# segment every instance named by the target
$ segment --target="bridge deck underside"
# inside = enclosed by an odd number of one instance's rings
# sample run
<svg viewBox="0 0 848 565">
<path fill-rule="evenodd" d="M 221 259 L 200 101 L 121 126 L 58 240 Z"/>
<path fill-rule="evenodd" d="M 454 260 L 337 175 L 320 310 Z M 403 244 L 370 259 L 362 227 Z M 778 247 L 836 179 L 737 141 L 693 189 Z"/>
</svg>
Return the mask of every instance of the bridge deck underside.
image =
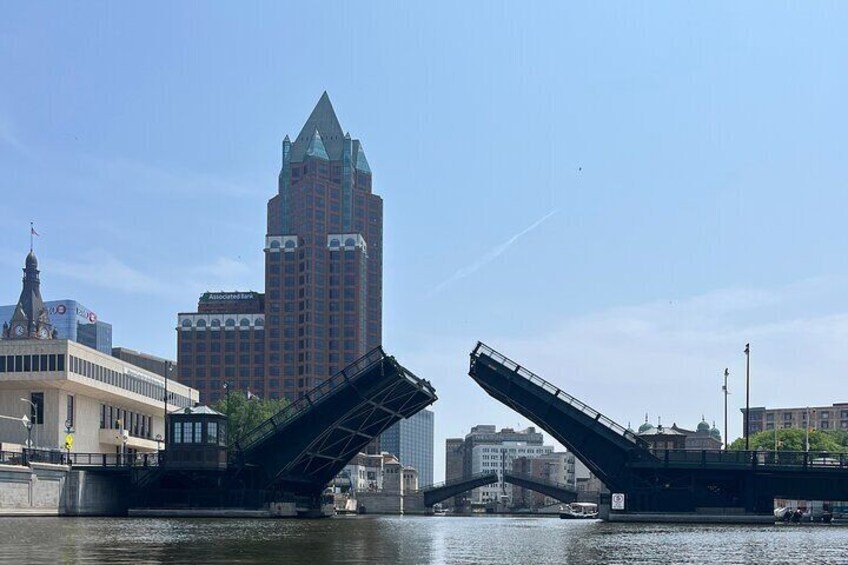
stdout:
<svg viewBox="0 0 848 565">
<path fill-rule="evenodd" d="M 332 478 L 340 472 L 349 461 L 377 436 L 401 419 L 410 417 L 436 400 L 435 392 L 427 382 L 417 378 L 389 357 L 384 357 L 361 371 L 294 418 L 265 435 L 261 441 L 243 452 L 244 461 L 258 476 L 258 483 L 281 491 L 317 495 Z"/>
</svg>

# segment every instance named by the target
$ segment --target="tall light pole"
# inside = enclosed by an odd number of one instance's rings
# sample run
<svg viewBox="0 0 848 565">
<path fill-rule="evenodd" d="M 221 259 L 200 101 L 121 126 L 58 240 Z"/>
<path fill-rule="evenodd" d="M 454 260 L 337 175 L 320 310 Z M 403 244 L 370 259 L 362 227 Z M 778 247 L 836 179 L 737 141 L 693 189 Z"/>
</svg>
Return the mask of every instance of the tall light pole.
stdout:
<svg viewBox="0 0 848 565">
<path fill-rule="evenodd" d="M 750 433 L 750 377 L 750 344 L 746 343 L 744 352 L 746 356 L 746 400 L 745 423 L 745 449 L 749 451 Z"/>
<path fill-rule="evenodd" d="M 724 399 L 724 446 L 725 452 L 728 448 L 728 414 L 727 410 L 728 406 L 728 399 L 727 399 L 729 392 L 727 382 L 729 374 L 729 369 L 725 367 L 724 374 L 724 383 L 723 387 Z"/>
<path fill-rule="evenodd" d="M 168 408 L 168 378 L 169 374 L 172 370 L 172 366 L 170 361 L 165 361 L 164 382 L 164 396 L 163 400 L 164 404 L 164 417 L 163 415 L 165 445 L 167 448 L 168 442 L 168 424 L 167 420 Z"/>
</svg>

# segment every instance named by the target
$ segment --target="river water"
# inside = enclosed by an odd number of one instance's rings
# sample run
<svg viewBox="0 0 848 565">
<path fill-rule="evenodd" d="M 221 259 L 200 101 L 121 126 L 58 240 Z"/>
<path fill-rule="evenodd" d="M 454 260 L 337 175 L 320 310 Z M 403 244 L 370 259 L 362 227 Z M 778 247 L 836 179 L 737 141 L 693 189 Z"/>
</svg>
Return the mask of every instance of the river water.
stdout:
<svg viewBox="0 0 848 565">
<path fill-rule="evenodd" d="M 331 563 L 444 564 L 677 563 L 794 563 L 848 563 L 848 527 L 829 525 L 730 526 L 619 524 L 534 517 L 395 517 L 355 516 L 315 520 L 164 519 L 88 518 L 0 518 L 0 562 L 21 564 L 34 563 L 291 563 L 318 565 Z"/>
</svg>

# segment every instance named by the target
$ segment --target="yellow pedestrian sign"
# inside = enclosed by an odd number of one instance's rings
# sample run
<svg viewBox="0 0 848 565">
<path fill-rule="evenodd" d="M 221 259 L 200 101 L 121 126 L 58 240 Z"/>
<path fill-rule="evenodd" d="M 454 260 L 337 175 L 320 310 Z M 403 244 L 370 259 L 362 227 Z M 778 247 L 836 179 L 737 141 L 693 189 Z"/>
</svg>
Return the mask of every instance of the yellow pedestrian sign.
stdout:
<svg viewBox="0 0 848 565">
<path fill-rule="evenodd" d="M 67 434 L 65 438 L 65 449 L 69 451 L 72 447 L 74 442 L 73 435 L 69 434 Z"/>
</svg>

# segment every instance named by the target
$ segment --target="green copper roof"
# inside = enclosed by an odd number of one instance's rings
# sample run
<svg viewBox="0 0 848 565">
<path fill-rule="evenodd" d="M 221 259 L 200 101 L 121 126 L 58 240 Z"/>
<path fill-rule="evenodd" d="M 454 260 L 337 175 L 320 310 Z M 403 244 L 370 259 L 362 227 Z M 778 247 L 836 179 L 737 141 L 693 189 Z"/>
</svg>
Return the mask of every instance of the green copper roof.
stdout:
<svg viewBox="0 0 848 565">
<path fill-rule="evenodd" d="M 363 149 L 361 144 L 358 140 L 354 142 L 356 155 L 355 162 L 355 168 L 360 171 L 371 174 L 371 170 Z"/>
<path fill-rule="evenodd" d="M 305 153 L 305 156 L 318 158 L 326 160 L 329 160 L 327 152 L 321 136 L 318 130 L 316 129 L 310 141 Z"/>
<path fill-rule="evenodd" d="M 328 96 L 326 92 L 324 92 L 292 145 L 291 162 L 299 162 L 303 160 L 312 144 L 315 131 L 319 133 L 324 148 L 325 158 L 332 160 L 340 160 L 343 148 L 344 134 Z"/>
</svg>

